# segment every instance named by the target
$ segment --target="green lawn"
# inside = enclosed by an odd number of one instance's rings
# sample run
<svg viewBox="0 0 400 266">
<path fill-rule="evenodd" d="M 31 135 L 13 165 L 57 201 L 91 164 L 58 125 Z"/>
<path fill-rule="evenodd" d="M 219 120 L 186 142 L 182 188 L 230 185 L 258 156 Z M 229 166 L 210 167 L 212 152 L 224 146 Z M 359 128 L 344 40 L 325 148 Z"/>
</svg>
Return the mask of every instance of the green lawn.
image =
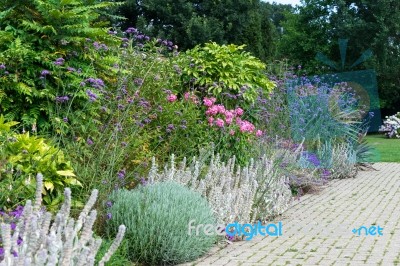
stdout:
<svg viewBox="0 0 400 266">
<path fill-rule="evenodd" d="M 366 138 L 367 142 L 372 146 L 374 155 L 373 161 L 378 162 L 400 162 L 400 139 L 389 139 L 387 138 L 383 135 L 373 134 L 375 135 L 368 135 Z"/>
</svg>

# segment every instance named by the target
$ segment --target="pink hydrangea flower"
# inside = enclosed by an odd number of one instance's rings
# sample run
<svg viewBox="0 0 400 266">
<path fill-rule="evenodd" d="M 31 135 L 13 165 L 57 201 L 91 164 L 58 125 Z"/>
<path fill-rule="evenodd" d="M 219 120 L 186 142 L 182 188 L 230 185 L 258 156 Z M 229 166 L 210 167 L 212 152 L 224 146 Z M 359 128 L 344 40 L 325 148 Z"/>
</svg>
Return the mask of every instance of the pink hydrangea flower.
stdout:
<svg viewBox="0 0 400 266">
<path fill-rule="evenodd" d="M 212 125 L 213 125 L 214 118 L 212 117 L 208 117 L 208 119 L 207 119 L 209 124 Z"/>
<path fill-rule="evenodd" d="M 215 124 L 219 127 L 221 128 L 224 127 L 225 122 L 221 118 L 217 118 L 219 119 L 216 119 Z"/>
<path fill-rule="evenodd" d="M 257 130 L 256 133 L 257 138 L 258 137 L 262 136 L 263 133 L 262 130 Z"/>
<path fill-rule="evenodd" d="M 177 100 L 177 96 L 173 94 L 169 94 L 167 97 L 167 99 L 169 102 L 173 102 Z"/>
<path fill-rule="evenodd" d="M 238 109 L 237 107 L 235 111 L 236 115 L 240 116 L 243 115 L 244 112 L 243 109 L 242 110 L 239 106 Z"/>
</svg>

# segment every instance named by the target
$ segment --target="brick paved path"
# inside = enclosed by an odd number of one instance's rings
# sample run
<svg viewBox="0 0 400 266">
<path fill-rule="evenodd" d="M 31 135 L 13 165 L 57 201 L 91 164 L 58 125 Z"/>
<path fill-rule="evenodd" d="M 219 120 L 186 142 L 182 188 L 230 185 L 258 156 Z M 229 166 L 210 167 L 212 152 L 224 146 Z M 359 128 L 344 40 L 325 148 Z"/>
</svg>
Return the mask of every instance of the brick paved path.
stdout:
<svg viewBox="0 0 400 266">
<path fill-rule="evenodd" d="M 358 178 L 332 181 L 321 191 L 317 194 L 310 194 L 303 197 L 292 207 L 274 222 L 283 221 L 283 235 L 279 237 L 256 237 L 251 240 L 236 242 L 220 250 L 216 248 L 208 255 L 195 262 L 186 265 L 322 265 L 400 265 L 400 164 L 392 163 L 378 163 L 373 165 L 378 171 L 365 171 L 358 173 Z M 375 226 L 383 227 L 382 236 L 365 235 L 364 231 L 359 235 L 351 230 L 364 226 Z"/>
</svg>

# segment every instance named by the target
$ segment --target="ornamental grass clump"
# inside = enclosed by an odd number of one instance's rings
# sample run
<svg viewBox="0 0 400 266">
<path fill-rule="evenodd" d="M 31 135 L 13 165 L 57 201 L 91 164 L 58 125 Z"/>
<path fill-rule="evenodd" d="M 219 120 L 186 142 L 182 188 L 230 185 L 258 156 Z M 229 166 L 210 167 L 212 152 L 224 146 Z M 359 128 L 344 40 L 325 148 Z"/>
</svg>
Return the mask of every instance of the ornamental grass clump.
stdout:
<svg viewBox="0 0 400 266">
<path fill-rule="evenodd" d="M 189 223 L 193 221 L 192 226 L 211 224 L 216 226 L 216 221 L 207 201 L 200 194 L 190 190 L 175 182 L 162 182 L 145 186 L 141 186 L 133 190 L 120 190 L 114 191 L 110 198 L 113 204 L 110 210 L 111 214 L 111 218 L 108 222 L 109 233 L 115 233 L 115 226 L 121 223 L 126 224 L 127 228 L 126 235 L 128 254 L 131 261 L 148 265 L 154 265 L 177 264 L 188 261 L 192 261 L 206 253 L 217 241 L 216 235 L 206 235 L 203 230 L 199 230 L 199 235 L 194 231 L 189 233 Z"/>
<path fill-rule="evenodd" d="M 65 198 L 63 205 L 56 215 L 53 222 L 51 213 L 42 211 L 41 206 L 42 199 L 41 194 L 43 187 L 43 176 L 38 174 L 35 200 L 34 204 L 29 200 L 27 201 L 22 214 L 15 227 L 7 223 L 1 223 L 1 231 L 2 245 L 4 253 L 0 262 L 0 266 L 27 265 L 94 265 L 96 254 L 102 242 L 101 238 L 94 238 L 92 229 L 97 214 L 96 210 L 91 210 L 97 198 L 98 191 L 94 189 L 84 208 L 80 214 L 77 221 L 70 217 L 71 201 L 71 191 L 67 187 L 64 194 Z M 98 265 L 104 265 L 119 246 L 125 233 L 125 225 L 119 225 L 118 233 L 112 245 L 100 261 Z"/>
</svg>

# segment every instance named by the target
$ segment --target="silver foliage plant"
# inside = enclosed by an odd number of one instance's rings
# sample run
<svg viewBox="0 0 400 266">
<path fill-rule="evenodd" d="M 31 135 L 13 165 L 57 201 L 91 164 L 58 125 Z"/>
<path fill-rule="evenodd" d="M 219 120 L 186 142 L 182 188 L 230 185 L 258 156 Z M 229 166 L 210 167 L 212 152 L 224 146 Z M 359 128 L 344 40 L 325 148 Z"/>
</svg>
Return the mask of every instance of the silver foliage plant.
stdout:
<svg viewBox="0 0 400 266">
<path fill-rule="evenodd" d="M 286 177 L 275 171 L 274 162 L 265 156 L 257 160 L 253 160 L 245 167 L 236 166 L 234 157 L 229 160 L 225 163 L 221 161 L 219 155 L 213 155 L 209 164 L 205 165 L 203 161 L 193 158 L 191 165 L 187 166 L 186 158 L 177 166 L 173 155 L 172 154 L 169 165 L 165 165 L 163 171 L 159 170 L 154 158 L 152 161 L 152 166 L 149 175 L 149 183 L 171 180 L 182 184 L 200 193 L 206 197 L 216 215 L 218 223 L 228 224 L 235 221 L 242 223 L 251 223 L 256 221 L 260 217 L 263 219 L 269 216 L 279 214 L 286 210 L 290 205 L 292 198 L 291 192 Z"/>
<path fill-rule="evenodd" d="M 99 191 L 94 190 L 79 216 L 77 221 L 70 217 L 71 199 L 71 190 L 67 187 L 64 192 L 65 198 L 64 203 L 52 222 L 52 216 L 49 212 L 45 212 L 41 210 L 43 175 L 37 174 L 37 183 L 34 206 L 29 199 L 24 208 L 22 216 L 19 220 L 13 233 L 12 234 L 10 224 L 1 223 L 1 233 L 4 251 L 4 259 L 0 262 L 0 266 L 5 266 L 22 265 L 26 266 L 33 265 L 37 266 L 42 265 L 63 265 L 67 266 L 74 265 L 94 265 L 96 255 L 102 242 L 101 238 L 94 238 L 92 229 L 97 214 L 96 210 L 91 210 L 94 205 Z M 109 249 L 100 261 L 99 265 L 104 265 L 119 246 L 125 233 L 125 226 L 120 224 L 117 236 Z M 22 243 L 17 243 L 19 237 L 22 238 Z"/>
<path fill-rule="evenodd" d="M 332 149 L 332 168 L 333 170 L 331 178 L 336 178 L 340 179 L 347 178 L 354 178 L 357 174 L 357 169 L 356 164 L 357 162 L 356 153 L 353 148 L 353 146 L 347 143 L 342 143 L 335 145 Z"/>
</svg>

